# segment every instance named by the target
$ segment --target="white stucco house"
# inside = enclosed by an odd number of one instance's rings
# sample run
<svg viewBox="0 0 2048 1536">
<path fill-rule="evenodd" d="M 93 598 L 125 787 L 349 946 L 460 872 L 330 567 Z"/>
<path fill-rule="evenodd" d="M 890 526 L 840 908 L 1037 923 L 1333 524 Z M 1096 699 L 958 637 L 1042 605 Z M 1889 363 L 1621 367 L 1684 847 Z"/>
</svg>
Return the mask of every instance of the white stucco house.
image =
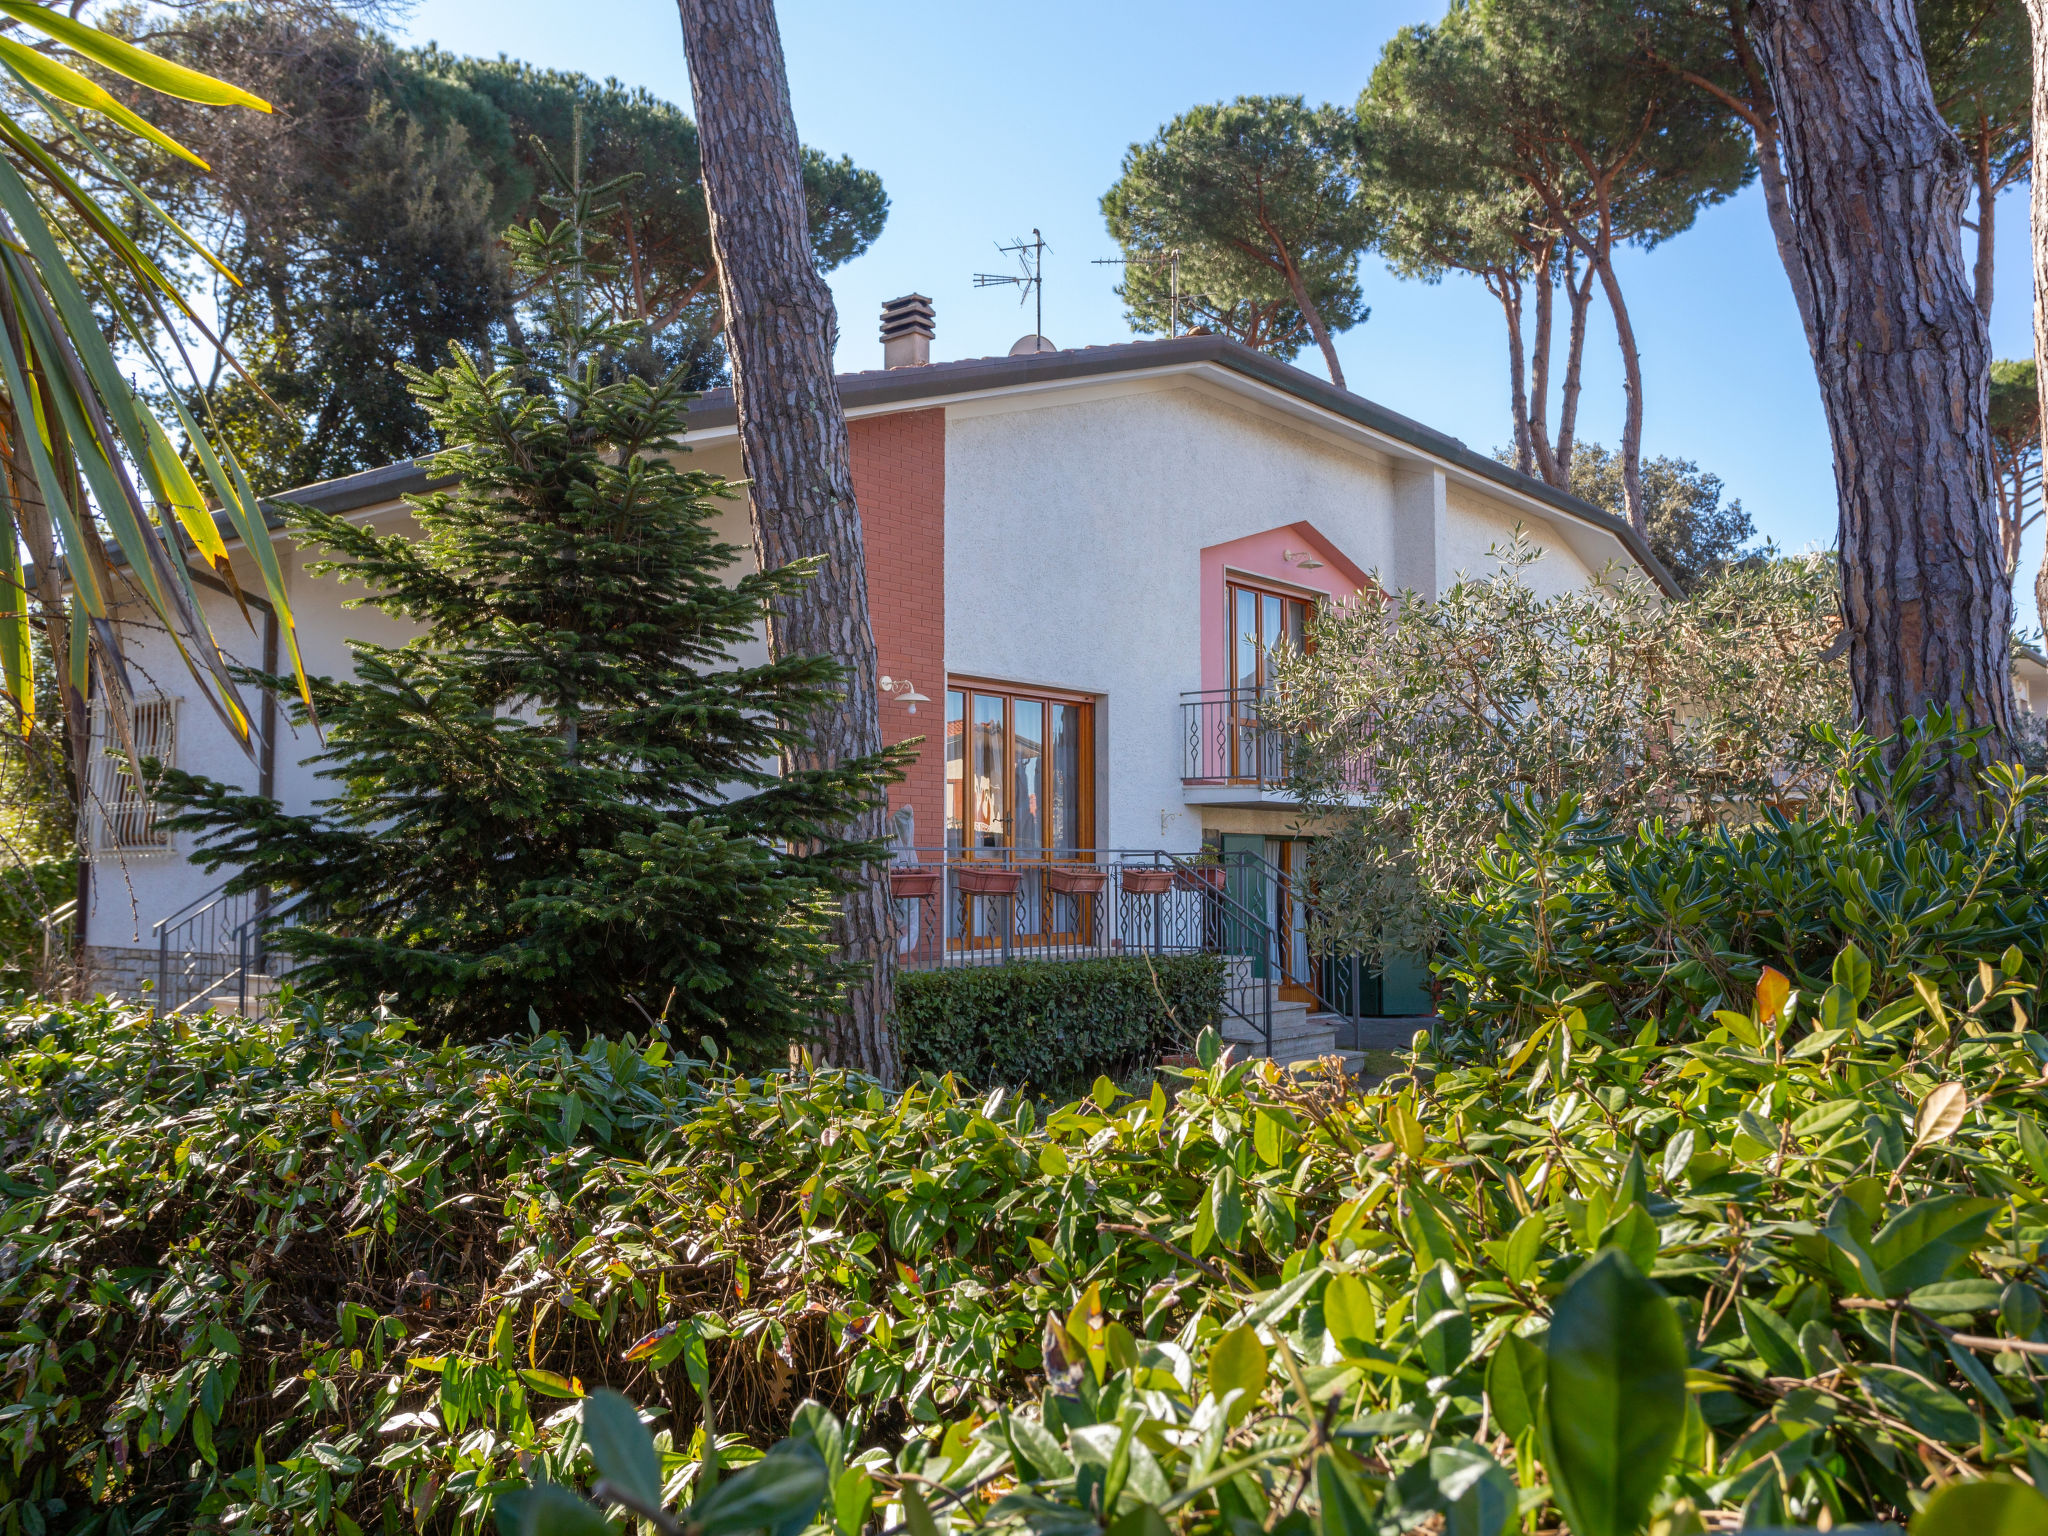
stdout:
<svg viewBox="0 0 2048 1536">
<path fill-rule="evenodd" d="M 941 881 L 902 880 L 906 903 L 932 899 L 905 962 L 950 946 L 1033 950 L 1065 938 L 1107 942 L 1094 912 L 1112 891 L 1088 867 L 1229 855 L 1230 899 L 1294 929 L 1308 896 L 1291 882 L 1305 830 L 1279 755 L 1258 744 L 1257 707 L 1268 650 L 1299 630 L 1312 604 L 1348 598 L 1371 583 L 1432 596 L 1522 526 L 1548 551 L 1534 578 L 1554 588 L 1585 583 L 1612 566 L 1634 567 L 1674 593 L 1673 581 L 1627 525 L 1422 424 L 1229 340 L 1207 335 L 931 364 L 929 304 L 912 296 L 884 311 L 889 368 L 840 376 L 864 526 L 872 619 L 885 686 L 884 736 L 925 738 L 915 770 L 894 792 L 907 870 L 987 863 L 1025 871 L 998 913 Z M 219 883 L 188 862 L 179 838 L 163 833 L 110 759 L 84 938 L 98 973 L 114 985 L 153 973 L 159 958 L 230 952 L 252 912 L 212 900 Z M 308 809 L 320 789 L 305 759 L 316 746 L 267 714 L 257 762 L 228 739 L 161 637 L 132 622 L 125 636 L 139 684 L 138 729 L 176 766 L 275 794 L 290 810 Z M 307 669 L 346 671 L 345 637 L 401 638 L 378 613 L 343 607 L 345 588 L 311 576 L 288 544 L 281 551 Z M 408 462 L 291 492 L 288 496 L 390 530 L 409 526 L 405 496 L 428 487 L 427 472 Z M 695 405 L 688 438 L 693 467 L 739 479 L 741 465 L 731 393 L 719 390 Z M 237 661 L 264 661 L 265 625 L 246 626 L 225 592 L 203 591 L 211 624 Z M 1425 1012 L 1416 976 L 1388 973 L 1370 998 L 1352 990 L 1348 1012 Z M 1278 1001 L 1315 1009 L 1317 987 L 1282 963 Z M 749 546 L 743 501 L 725 513 L 731 543 Z M 262 590 L 237 547 L 244 591 Z"/>
</svg>

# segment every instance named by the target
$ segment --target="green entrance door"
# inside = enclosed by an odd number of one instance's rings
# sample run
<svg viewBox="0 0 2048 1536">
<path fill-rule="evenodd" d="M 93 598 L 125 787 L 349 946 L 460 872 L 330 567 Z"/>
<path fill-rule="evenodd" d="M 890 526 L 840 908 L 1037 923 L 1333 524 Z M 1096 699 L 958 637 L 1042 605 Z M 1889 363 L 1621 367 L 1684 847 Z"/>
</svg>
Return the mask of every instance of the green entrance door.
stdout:
<svg viewBox="0 0 2048 1536">
<path fill-rule="evenodd" d="M 1265 870 L 1268 842 L 1263 836 L 1224 833 L 1221 839 L 1221 849 L 1226 861 L 1226 892 L 1230 905 L 1225 917 L 1225 945 L 1227 953 L 1251 955 L 1251 976 L 1262 981 L 1271 974 L 1267 938 L 1273 897 Z M 1242 853 L 1250 858 L 1233 858 Z"/>
</svg>

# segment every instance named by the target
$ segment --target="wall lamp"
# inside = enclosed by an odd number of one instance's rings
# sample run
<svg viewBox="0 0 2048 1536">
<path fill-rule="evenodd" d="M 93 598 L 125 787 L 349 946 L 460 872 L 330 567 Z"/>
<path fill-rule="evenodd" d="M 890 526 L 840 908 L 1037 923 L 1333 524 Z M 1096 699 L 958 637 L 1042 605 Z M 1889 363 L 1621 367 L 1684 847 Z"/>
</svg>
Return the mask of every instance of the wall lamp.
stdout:
<svg viewBox="0 0 2048 1536">
<path fill-rule="evenodd" d="M 905 704 L 909 713 L 916 714 L 918 704 L 930 701 L 929 697 L 917 691 L 912 681 L 908 679 L 896 679 L 884 674 L 879 680 L 880 687 L 883 693 L 894 696 Z"/>
<path fill-rule="evenodd" d="M 1313 551 L 1303 550 L 1283 550 L 1283 562 L 1293 565 L 1302 570 L 1314 570 L 1323 568 L 1324 563 L 1315 557 Z"/>
</svg>

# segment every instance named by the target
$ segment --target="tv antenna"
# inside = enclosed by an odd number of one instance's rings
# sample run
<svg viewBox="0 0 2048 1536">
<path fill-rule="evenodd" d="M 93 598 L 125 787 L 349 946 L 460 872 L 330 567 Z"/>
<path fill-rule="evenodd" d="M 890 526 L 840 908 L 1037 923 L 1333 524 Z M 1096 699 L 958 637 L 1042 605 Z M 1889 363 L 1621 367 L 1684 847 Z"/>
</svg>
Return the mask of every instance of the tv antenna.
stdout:
<svg viewBox="0 0 2048 1536">
<path fill-rule="evenodd" d="M 1170 335 L 1178 336 L 1180 300 L 1180 276 L 1179 272 L 1181 251 L 1175 248 L 1165 252 L 1151 255 L 1128 255 L 1117 258 L 1095 259 L 1094 265 L 1137 265 L 1168 266 L 1170 279 Z"/>
<path fill-rule="evenodd" d="M 977 273 L 973 277 L 974 287 L 979 288 L 1016 284 L 1020 289 L 1020 304 L 1035 296 L 1037 301 L 1034 335 L 1043 342 L 1043 255 L 1049 248 L 1043 240 L 1039 229 L 1033 227 L 1033 241 L 1025 242 L 1016 237 L 1011 244 L 997 246 L 999 252 L 1017 256 L 1022 275 Z"/>
</svg>

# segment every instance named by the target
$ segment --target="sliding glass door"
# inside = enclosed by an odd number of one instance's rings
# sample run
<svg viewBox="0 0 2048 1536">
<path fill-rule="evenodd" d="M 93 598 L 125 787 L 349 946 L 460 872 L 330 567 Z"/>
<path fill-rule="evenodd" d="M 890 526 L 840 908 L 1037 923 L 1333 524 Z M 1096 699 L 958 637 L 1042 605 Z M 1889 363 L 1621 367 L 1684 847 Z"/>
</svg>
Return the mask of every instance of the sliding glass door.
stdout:
<svg viewBox="0 0 2048 1536">
<path fill-rule="evenodd" d="M 1087 917 L 1082 897 L 1053 890 L 1039 866 L 1088 860 L 1093 835 L 1091 705 L 1084 700 L 971 685 L 949 688 L 946 697 L 947 783 L 947 843 L 949 851 L 971 862 L 983 859 L 1017 868 L 1024 877 L 1013 904 L 1014 940 L 1069 936 L 1084 930 Z M 988 930 L 1001 920 L 1001 901 L 966 902 L 971 918 L 956 905 L 949 919 L 949 936 L 973 942 L 1001 936 Z"/>
</svg>

